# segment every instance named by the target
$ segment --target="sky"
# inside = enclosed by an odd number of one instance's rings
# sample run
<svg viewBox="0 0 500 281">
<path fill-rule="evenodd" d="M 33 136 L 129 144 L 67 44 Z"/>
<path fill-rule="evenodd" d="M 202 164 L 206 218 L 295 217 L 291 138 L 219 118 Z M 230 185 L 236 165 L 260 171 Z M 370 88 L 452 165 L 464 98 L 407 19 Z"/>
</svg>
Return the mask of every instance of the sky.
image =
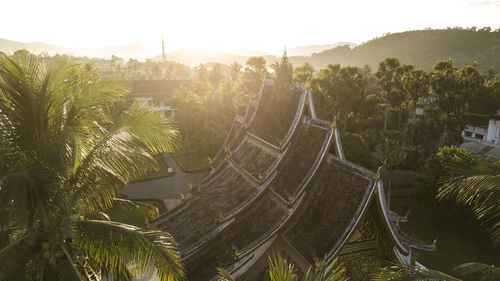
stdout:
<svg viewBox="0 0 500 281">
<path fill-rule="evenodd" d="M 90 48 L 121 45 L 142 40 L 160 42 L 163 35 L 168 53 L 180 48 L 197 49 L 207 51 L 234 51 L 242 49 L 255 49 L 278 54 L 286 47 L 335 43 L 341 41 L 360 43 L 390 33 L 427 28 L 466 27 L 470 26 L 500 28 L 500 0 L 351 0 L 347 1 L 329 0 L 278 1 L 270 0 L 181 0 L 177 1 L 167 0 L 160 1 L 148 0 L 43 0 L 8 0 L 1 3 L 2 11 L 0 18 L 0 38 L 24 42 L 40 42 L 74 48 Z"/>
</svg>

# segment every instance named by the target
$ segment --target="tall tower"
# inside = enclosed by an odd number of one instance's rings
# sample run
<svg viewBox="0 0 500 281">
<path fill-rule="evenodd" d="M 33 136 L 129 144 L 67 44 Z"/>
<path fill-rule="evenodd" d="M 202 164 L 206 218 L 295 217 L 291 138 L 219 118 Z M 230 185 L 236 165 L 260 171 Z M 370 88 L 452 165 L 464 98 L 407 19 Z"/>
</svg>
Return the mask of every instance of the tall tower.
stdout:
<svg viewBox="0 0 500 281">
<path fill-rule="evenodd" d="M 164 65 L 165 67 L 166 65 L 166 56 L 165 47 L 166 49 L 165 41 L 162 35 L 162 62 Z"/>
</svg>

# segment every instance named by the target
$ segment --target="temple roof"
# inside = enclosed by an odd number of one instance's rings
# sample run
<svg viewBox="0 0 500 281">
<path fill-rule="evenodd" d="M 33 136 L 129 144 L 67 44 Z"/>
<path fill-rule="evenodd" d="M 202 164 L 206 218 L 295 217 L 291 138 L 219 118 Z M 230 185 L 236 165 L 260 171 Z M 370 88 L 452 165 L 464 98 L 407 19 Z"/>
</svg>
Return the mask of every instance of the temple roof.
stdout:
<svg viewBox="0 0 500 281">
<path fill-rule="evenodd" d="M 190 85 L 191 80 L 132 80 L 129 85 L 130 89 L 130 95 L 135 96 L 168 96 L 172 95 L 176 88 L 181 85 Z"/>
<path fill-rule="evenodd" d="M 245 116 L 235 119 L 223 146 L 212 162 L 212 170 L 206 178 L 200 182 L 200 189 L 190 194 L 183 204 L 153 222 L 154 226 L 171 233 L 179 244 L 189 280 L 208 280 L 216 275 L 216 268 L 225 267 L 237 278 L 259 272 L 262 268 L 262 260 L 267 263 L 267 256 L 274 248 L 284 252 L 297 264 L 305 268 L 314 263 L 314 257 L 335 258 L 352 238 L 361 221 L 365 221 L 369 209 L 376 218 L 379 227 L 388 238 L 395 252 L 389 251 L 392 258 L 408 264 L 411 250 L 421 245 L 401 234 L 393 222 L 394 216 L 386 205 L 382 182 L 370 171 L 349 162 L 344 157 L 338 131 L 330 127 L 330 123 L 306 114 L 315 112 L 310 92 L 304 89 L 296 88 L 286 91 L 280 91 L 267 81 L 262 87 L 257 100 L 249 103 Z"/>
</svg>

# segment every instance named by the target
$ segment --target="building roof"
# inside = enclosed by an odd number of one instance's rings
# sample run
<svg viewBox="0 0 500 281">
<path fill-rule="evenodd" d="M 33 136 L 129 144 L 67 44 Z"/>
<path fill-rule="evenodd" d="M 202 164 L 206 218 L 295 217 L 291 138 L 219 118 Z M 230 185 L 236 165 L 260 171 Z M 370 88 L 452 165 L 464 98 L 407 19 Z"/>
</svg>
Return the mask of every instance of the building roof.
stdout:
<svg viewBox="0 0 500 281">
<path fill-rule="evenodd" d="M 475 98 L 470 100 L 468 104 L 470 106 L 469 107 L 467 111 L 468 113 L 473 115 L 488 116 L 493 116 L 497 114 L 498 110 L 500 110 L 500 100 L 495 99 Z"/>
<path fill-rule="evenodd" d="M 383 184 L 374 173 L 345 160 L 342 151 L 337 130 L 330 127 L 330 123 L 308 116 L 306 112 L 306 106 L 314 108 L 314 102 L 306 103 L 309 93 L 305 90 L 298 92 L 277 92 L 273 85 L 264 84 L 256 103 L 251 103 L 245 117 L 236 119 L 223 147 L 213 161 L 213 170 L 200 184 L 200 190 L 188 196 L 184 203 L 153 222 L 154 226 L 171 232 L 177 243 L 190 280 L 208 280 L 216 274 L 216 267 L 227 268 L 237 280 L 242 276 L 250 280 L 255 280 L 251 275 L 262 270 L 262 261 L 267 264 L 267 255 L 277 248 L 306 270 L 309 264 L 313 264 L 315 256 L 326 256 L 328 260 L 335 259 L 344 248 L 370 250 L 377 246 L 373 230 L 387 238 L 383 244 L 385 256 L 400 260 L 395 251 L 402 257 L 410 257 L 415 246 L 403 237 L 393 223 L 385 198 Z M 359 230 L 371 216 L 375 217 L 373 227 Z M 269 130 L 266 126 L 276 127 L 281 129 Z M 349 268 L 354 269 L 353 264 L 345 264 Z M 352 240 L 356 235 L 362 238 Z M 289 98 L 279 97 L 280 93 Z M 336 148 L 332 154 L 330 147 Z"/>
<path fill-rule="evenodd" d="M 130 95 L 135 96 L 168 96 L 172 94 L 178 86 L 183 85 L 190 85 L 192 80 L 133 80 L 130 84 Z"/>
</svg>

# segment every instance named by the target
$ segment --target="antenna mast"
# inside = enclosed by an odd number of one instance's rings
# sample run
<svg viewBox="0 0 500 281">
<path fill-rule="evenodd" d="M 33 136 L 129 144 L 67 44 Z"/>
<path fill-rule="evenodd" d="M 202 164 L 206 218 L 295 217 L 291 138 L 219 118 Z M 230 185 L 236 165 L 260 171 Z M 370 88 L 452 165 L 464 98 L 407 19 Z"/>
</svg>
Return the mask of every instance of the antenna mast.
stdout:
<svg viewBox="0 0 500 281">
<path fill-rule="evenodd" d="M 162 62 L 166 67 L 166 61 L 167 63 L 166 56 L 166 51 L 165 53 L 166 46 L 165 41 L 162 35 Z"/>
</svg>

